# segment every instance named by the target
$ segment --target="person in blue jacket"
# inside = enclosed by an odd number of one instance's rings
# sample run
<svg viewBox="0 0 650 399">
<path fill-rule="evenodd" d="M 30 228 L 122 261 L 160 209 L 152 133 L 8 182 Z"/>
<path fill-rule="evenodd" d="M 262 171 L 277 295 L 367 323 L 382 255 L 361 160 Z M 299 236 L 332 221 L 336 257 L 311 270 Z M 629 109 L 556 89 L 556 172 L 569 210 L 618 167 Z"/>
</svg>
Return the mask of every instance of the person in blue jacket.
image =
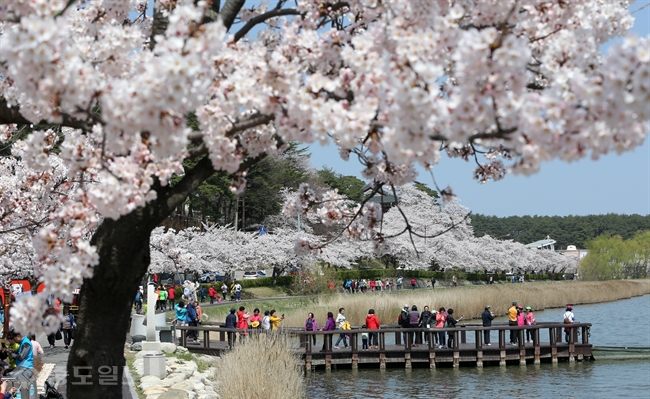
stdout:
<svg viewBox="0 0 650 399">
<path fill-rule="evenodd" d="M 236 314 L 236 310 L 235 308 L 231 308 L 229 313 L 226 317 L 225 324 L 225 328 L 232 328 L 232 329 L 236 328 L 237 318 Z M 234 342 L 235 334 L 234 332 L 228 332 L 228 341 L 231 347 Z"/>
<path fill-rule="evenodd" d="M 26 368 L 33 370 L 34 362 L 33 350 L 31 342 L 28 337 L 24 336 L 18 332 L 10 331 L 8 335 L 9 340 L 11 340 L 20 345 L 17 351 L 10 354 L 16 362 L 16 366 Z"/>
<path fill-rule="evenodd" d="M 197 315 L 196 308 L 192 302 L 189 302 L 186 307 L 187 311 L 187 316 L 188 326 L 194 327 L 198 327 L 198 319 Z M 187 339 L 192 339 L 196 342 L 198 342 L 198 331 L 189 331 Z"/>
</svg>

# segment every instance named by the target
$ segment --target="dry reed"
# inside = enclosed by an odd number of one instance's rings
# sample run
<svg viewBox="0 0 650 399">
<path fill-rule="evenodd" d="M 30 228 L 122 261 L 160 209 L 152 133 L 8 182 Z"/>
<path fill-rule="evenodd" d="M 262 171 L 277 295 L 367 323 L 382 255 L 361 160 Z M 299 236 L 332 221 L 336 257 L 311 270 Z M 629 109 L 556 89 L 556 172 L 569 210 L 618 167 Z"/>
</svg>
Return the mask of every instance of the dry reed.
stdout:
<svg viewBox="0 0 650 399">
<path fill-rule="evenodd" d="M 303 313 L 289 313 L 282 324 L 286 327 L 303 327 L 308 311 L 314 313 L 320 327 L 324 326 L 327 311 L 332 311 L 336 317 L 339 307 L 345 307 L 347 319 L 354 325 L 363 325 L 369 309 L 373 308 L 383 324 L 395 324 L 400 311 L 404 304 L 417 305 L 420 312 L 426 304 L 432 310 L 442 307 L 454 309 L 457 316 L 464 315 L 465 319 L 478 318 L 486 305 L 490 305 L 495 315 L 505 315 L 513 300 L 524 306 L 530 306 L 535 310 L 563 307 L 567 304 L 585 304 L 611 301 L 650 293 L 650 280 L 614 280 L 610 281 L 588 282 L 579 281 L 549 282 L 518 284 L 502 284 L 487 286 L 469 286 L 445 289 L 411 291 L 407 289 L 389 292 L 358 294 L 345 294 L 317 297 L 311 307 L 305 308 Z"/>
<path fill-rule="evenodd" d="M 222 356 L 222 360 L 218 366 L 217 376 L 220 383 L 220 394 L 222 398 L 243 399 L 266 399 L 305 398 L 302 364 L 296 352 L 292 352 L 292 344 L 291 338 L 282 334 L 268 333 L 256 333 L 246 338 L 242 343 L 235 345 L 233 349 Z"/>
</svg>

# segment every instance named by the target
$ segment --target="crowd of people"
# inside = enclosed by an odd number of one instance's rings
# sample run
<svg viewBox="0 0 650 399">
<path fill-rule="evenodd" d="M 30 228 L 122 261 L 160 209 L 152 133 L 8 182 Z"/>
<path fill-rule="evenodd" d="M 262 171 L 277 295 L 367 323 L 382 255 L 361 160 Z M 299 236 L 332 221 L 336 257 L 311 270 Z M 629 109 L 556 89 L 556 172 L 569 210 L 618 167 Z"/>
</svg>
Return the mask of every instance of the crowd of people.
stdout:
<svg viewBox="0 0 650 399">
<path fill-rule="evenodd" d="M 415 278 L 406 279 L 401 277 L 394 279 L 347 279 L 342 284 L 343 291 L 350 294 L 356 293 L 377 292 L 407 289 L 416 289 L 418 286 L 418 280 Z M 434 276 L 424 281 L 424 285 L 428 288 L 435 289 L 435 285 L 437 281 Z M 451 283 L 451 286 L 457 286 L 456 276 L 454 276 Z M 330 288 L 334 289 L 334 284 L 330 283 Z"/>
<path fill-rule="evenodd" d="M 463 315 L 457 318 L 454 309 L 441 307 L 437 310 L 424 306 L 420 313 L 416 305 L 405 304 L 398 317 L 397 324 L 404 329 L 402 336 L 403 342 L 418 347 L 420 340 L 415 328 L 442 329 L 430 335 L 434 341 L 433 345 L 441 349 L 454 348 L 455 335 L 441 330 L 445 328 L 455 328 L 458 322 L 464 319 Z M 226 328 L 245 330 L 278 330 L 280 323 L 284 318 L 284 314 L 278 317 L 275 310 L 265 311 L 263 317 L 258 308 L 254 308 L 253 315 L 249 315 L 244 306 L 240 306 L 238 310 L 234 308 L 230 309 L 230 313 L 226 318 Z M 312 312 L 308 313 L 302 328 L 305 331 L 331 331 L 340 330 L 332 347 L 333 335 L 325 335 L 324 339 L 330 339 L 330 345 L 333 349 L 348 348 L 352 327 L 346 317 L 345 308 L 340 308 L 336 317 L 333 312 L 327 312 L 325 325 L 319 329 L 319 323 Z M 510 326 L 531 326 L 536 324 L 534 312 L 530 306 L 524 307 L 514 302 L 508 312 Z M 365 331 L 361 333 L 362 345 L 362 350 L 379 349 L 378 332 Z M 362 330 L 380 330 L 381 323 L 374 309 L 369 309 Z M 495 316 L 490 309 L 490 305 L 486 305 L 484 311 L 481 315 L 483 327 L 491 327 Z M 571 305 L 567 305 L 563 323 L 568 324 L 576 323 Z M 525 329 L 525 343 L 533 343 L 534 335 L 534 329 Z M 518 345 L 518 330 L 510 330 L 510 345 Z M 490 330 L 484 330 L 483 335 L 483 345 L 491 346 Z M 565 327 L 565 341 L 569 342 L 570 327 Z M 424 334 L 422 342 L 429 345 L 429 334 Z M 316 335 L 311 335 L 312 345 L 316 345 Z M 240 336 L 246 336 L 248 332 L 240 332 Z M 327 349 L 324 341 L 323 350 Z"/>
<path fill-rule="evenodd" d="M 242 286 L 238 281 L 232 281 L 229 286 L 224 282 L 221 286 L 221 297 L 214 285 L 207 288 L 204 286 L 195 290 L 188 287 L 183 287 L 182 299 L 184 303 L 188 303 L 191 296 L 193 301 L 197 300 L 201 303 L 205 303 L 209 300 L 211 304 L 220 303 L 227 300 L 229 296 L 231 301 L 237 302 L 241 300 Z M 154 293 L 155 310 L 160 311 L 175 310 L 176 306 L 177 286 L 173 285 L 161 285 L 156 286 Z M 134 308 L 137 313 L 142 313 L 144 303 L 146 298 L 143 286 L 140 286 L 134 299 Z"/>
</svg>

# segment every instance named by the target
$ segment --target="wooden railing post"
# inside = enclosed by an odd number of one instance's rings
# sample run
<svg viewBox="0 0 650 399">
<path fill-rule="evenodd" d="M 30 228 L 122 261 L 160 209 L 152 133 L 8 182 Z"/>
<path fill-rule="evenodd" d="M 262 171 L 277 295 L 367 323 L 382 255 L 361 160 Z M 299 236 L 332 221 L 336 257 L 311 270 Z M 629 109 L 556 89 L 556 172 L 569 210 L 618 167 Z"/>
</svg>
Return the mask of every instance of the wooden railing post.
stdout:
<svg viewBox="0 0 650 399">
<path fill-rule="evenodd" d="M 304 334 L 305 338 L 306 336 L 305 345 L 305 353 L 309 354 L 310 353 L 312 352 L 312 348 L 313 336 L 315 335 L 309 334 Z M 301 336 L 303 336 L 303 334 L 304 333 L 300 332 Z"/>
<path fill-rule="evenodd" d="M 526 366 L 526 351 L 525 330 L 521 329 L 517 331 L 518 337 L 519 358 L 519 362 L 520 366 Z"/>
<path fill-rule="evenodd" d="M 460 326 L 461 329 L 460 334 L 460 343 L 465 344 L 466 342 L 466 331 L 463 326 Z"/>
<path fill-rule="evenodd" d="M 506 366 L 506 343 L 505 336 L 506 330 L 502 329 L 498 329 L 499 337 L 499 342 L 500 360 L 499 365 L 502 366 Z"/>
<path fill-rule="evenodd" d="M 574 362 L 575 360 L 575 345 L 577 333 L 577 328 L 575 327 L 570 327 L 569 334 L 569 362 Z"/>
<path fill-rule="evenodd" d="M 483 367 L 483 361 L 482 340 L 482 331 L 480 330 L 475 330 L 475 343 L 476 357 L 477 367 Z"/>
<path fill-rule="evenodd" d="M 385 342 L 385 333 L 380 331 L 379 332 L 379 351 L 380 351 L 379 355 L 380 369 L 385 369 L 386 367 L 386 363 Z"/>
<path fill-rule="evenodd" d="M 351 364 L 352 369 L 358 369 L 358 333 L 354 332 L 350 332 L 350 342 L 352 355 Z"/>
<path fill-rule="evenodd" d="M 551 350 L 552 363 L 556 363 L 558 362 L 557 353 L 557 332 L 555 327 L 551 327 L 550 329 L 549 327 L 549 335 Z"/>
<path fill-rule="evenodd" d="M 458 329 L 454 329 L 451 333 L 454 339 L 453 344 L 453 367 L 459 367 L 459 347 L 460 345 L 459 340 L 460 336 L 460 332 Z"/>
<path fill-rule="evenodd" d="M 541 349 L 540 346 L 540 329 L 538 326 L 534 326 L 533 333 L 534 356 L 534 364 L 540 364 Z"/>
</svg>

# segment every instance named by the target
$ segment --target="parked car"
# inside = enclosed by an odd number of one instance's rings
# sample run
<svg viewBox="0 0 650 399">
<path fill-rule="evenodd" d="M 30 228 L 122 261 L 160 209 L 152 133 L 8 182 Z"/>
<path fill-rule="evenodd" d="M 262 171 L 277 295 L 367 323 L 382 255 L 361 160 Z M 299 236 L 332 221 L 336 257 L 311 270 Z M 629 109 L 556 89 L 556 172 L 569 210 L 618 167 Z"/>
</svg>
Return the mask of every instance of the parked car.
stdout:
<svg viewBox="0 0 650 399">
<path fill-rule="evenodd" d="M 256 271 L 256 272 L 258 276 L 258 278 L 266 278 L 267 276 L 267 275 L 266 271 L 262 270 L 260 270 Z"/>
<path fill-rule="evenodd" d="M 254 271 L 245 271 L 242 278 L 245 279 L 257 279 L 258 277 L 258 273 Z"/>
<path fill-rule="evenodd" d="M 209 273 L 205 273 L 199 277 L 199 282 L 205 283 L 212 282 L 216 281 L 216 276 L 218 275 L 214 272 L 207 272 Z"/>
</svg>

